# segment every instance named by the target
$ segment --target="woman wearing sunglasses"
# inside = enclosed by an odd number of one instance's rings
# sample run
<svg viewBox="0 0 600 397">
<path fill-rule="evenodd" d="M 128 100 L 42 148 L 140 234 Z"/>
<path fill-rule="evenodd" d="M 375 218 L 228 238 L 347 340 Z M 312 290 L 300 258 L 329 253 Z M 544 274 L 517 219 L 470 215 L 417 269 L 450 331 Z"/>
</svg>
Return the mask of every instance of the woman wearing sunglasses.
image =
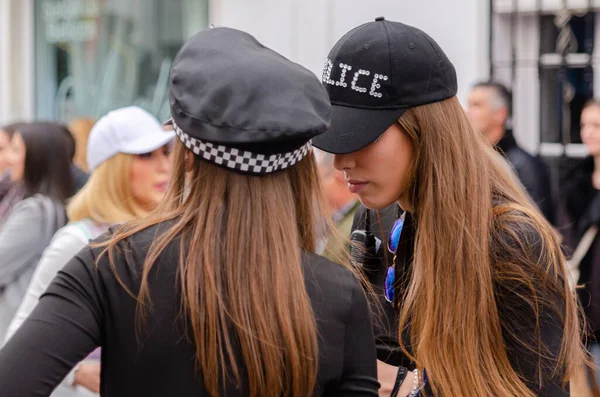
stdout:
<svg viewBox="0 0 600 397">
<path fill-rule="evenodd" d="M 400 368 L 394 393 L 400 397 L 415 396 L 424 391 L 430 396 L 509 397 L 520 396 L 568 396 L 568 379 L 587 359 L 581 343 L 577 303 L 569 285 L 565 260 L 553 230 L 528 198 L 504 162 L 471 127 L 456 97 L 457 81 L 454 67 L 434 40 L 417 28 L 379 18 L 353 30 L 337 42 L 326 61 L 323 79 L 333 105 L 331 126 L 328 132 L 312 140 L 316 147 L 335 154 L 335 167 L 345 173 L 349 187 L 369 209 L 381 209 L 397 202 L 396 221 L 389 232 L 390 268 L 382 279 L 386 300 L 383 304 L 395 309 L 397 327 L 394 334 L 408 368 Z M 388 358 L 398 364 L 403 360 Z"/>
<path fill-rule="evenodd" d="M 249 35 L 229 28 L 213 28 L 195 35 L 183 47 L 174 61 L 170 78 L 171 125 L 177 136 L 173 154 L 173 179 L 160 206 L 145 219 L 128 224 L 79 253 L 59 273 L 28 318 L 0 352 L 0 394 L 23 397 L 47 395 L 69 370 L 97 346 L 102 346 L 101 396 L 248 397 L 377 396 L 375 345 L 368 303 L 360 284 L 349 269 L 315 255 L 315 225 L 327 222 L 328 209 L 321 196 L 319 179 L 309 140 L 327 129 L 331 110 L 326 91 L 311 72 L 266 48 Z M 324 214 L 315 222 L 315 214 Z"/>
</svg>

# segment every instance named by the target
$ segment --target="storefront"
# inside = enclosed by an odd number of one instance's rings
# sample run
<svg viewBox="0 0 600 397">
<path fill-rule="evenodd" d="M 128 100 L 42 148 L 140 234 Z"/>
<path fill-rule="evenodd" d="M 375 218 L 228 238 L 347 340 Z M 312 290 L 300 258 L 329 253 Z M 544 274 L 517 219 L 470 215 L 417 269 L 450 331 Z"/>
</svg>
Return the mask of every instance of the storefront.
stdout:
<svg viewBox="0 0 600 397">
<path fill-rule="evenodd" d="M 34 116 L 39 119 L 56 119 L 66 121 L 82 117 L 97 118 L 112 109 L 133 104 L 139 105 L 161 119 L 168 116 L 168 100 L 167 95 L 168 75 L 173 58 L 186 39 L 208 25 L 208 0 L 35 0 L 33 6 L 34 32 Z"/>
<path fill-rule="evenodd" d="M 390 0 L 262 0 L 258 1 L 240 0 L 0 0 L 0 125 L 15 121 L 38 119 L 57 119 L 68 121 L 80 117 L 96 118 L 113 108 L 138 103 L 162 119 L 167 113 L 166 94 L 168 71 L 174 56 L 184 40 L 211 23 L 247 31 L 264 44 L 306 67 L 321 78 L 323 61 L 332 45 L 346 32 L 356 26 L 381 16 L 418 26 L 433 36 L 447 52 L 457 68 L 460 85 L 459 98 L 464 101 L 469 85 L 489 74 L 489 19 L 488 2 L 479 0 L 434 0 L 419 3 Z"/>
</svg>

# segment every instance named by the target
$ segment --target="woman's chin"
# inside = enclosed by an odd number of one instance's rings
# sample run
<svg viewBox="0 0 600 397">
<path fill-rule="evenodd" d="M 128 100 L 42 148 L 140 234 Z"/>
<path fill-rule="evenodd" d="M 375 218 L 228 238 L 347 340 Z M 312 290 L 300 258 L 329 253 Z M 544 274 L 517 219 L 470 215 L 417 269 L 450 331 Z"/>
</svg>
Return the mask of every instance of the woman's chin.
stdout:
<svg viewBox="0 0 600 397">
<path fill-rule="evenodd" d="M 359 199 L 364 206 L 371 210 L 382 210 L 387 207 L 388 207 L 396 202 L 392 200 L 391 201 L 371 200 L 359 196 Z"/>
</svg>

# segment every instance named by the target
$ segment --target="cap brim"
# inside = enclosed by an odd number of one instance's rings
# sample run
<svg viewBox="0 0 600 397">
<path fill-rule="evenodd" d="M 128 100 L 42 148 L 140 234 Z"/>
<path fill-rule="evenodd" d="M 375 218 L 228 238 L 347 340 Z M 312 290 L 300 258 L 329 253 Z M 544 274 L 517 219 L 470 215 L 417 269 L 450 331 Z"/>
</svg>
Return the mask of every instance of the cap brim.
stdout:
<svg viewBox="0 0 600 397">
<path fill-rule="evenodd" d="M 337 105 L 332 105 L 331 124 L 327 132 L 313 138 L 312 143 L 314 146 L 324 151 L 335 154 L 345 154 L 357 151 L 365 147 L 376 140 L 380 136 L 392 125 L 396 122 L 406 109 L 363 109 Z"/>
<path fill-rule="evenodd" d="M 136 140 L 129 143 L 124 147 L 120 151 L 124 153 L 131 154 L 143 154 L 152 152 L 171 142 L 175 138 L 175 133 L 170 131 L 162 131 L 146 135 Z"/>
</svg>

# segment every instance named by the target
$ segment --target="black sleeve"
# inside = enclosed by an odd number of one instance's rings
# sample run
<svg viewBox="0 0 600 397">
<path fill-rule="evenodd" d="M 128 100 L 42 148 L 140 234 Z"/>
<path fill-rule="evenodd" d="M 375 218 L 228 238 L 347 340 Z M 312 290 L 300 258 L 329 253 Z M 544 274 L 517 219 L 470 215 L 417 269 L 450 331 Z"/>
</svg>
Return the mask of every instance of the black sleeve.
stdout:
<svg viewBox="0 0 600 397">
<path fill-rule="evenodd" d="M 505 269 L 506 274 L 499 273 L 494 286 L 498 310 L 508 357 L 515 371 L 521 375 L 530 389 L 538 396 L 551 397 L 564 397 L 570 394 L 561 385 L 564 368 L 556 368 L 563 336 L 564 301 L 561 295 L 565 280 L 548 269 L 548 257 L 541 243 L 540 233 L 529 224 L 508 224 L 515 234 L 503 232 L 494 248 L 494 256 L 502 258 L 504 262 L 516 261 L 507 254 L 517 246 L 527 260 L 516 264 L 521 268 Z M 535 296 L 524 280 L 529 279 L 535 288 Z M 531 303 L 537 299 L 537 315 Z M 539 328 L 536 320 L 539 319 Z"/>
<path fill-rule="evenodd" d="M 103 320 L 101 304 L 102 300 L 102 290 L 99 286 L 99 278 L 94 265 L 94 257 L 91 250 L 86 248 L 60 271 L 45 293 L 34 310 L 17 332 L 0 351 L 0 388 L 2 396 L 16 396 L 23 397 L 48 396 L 70 371 L 74 366 L 101 344 L 101 325 Z"/>
<path fill-rule="evenodd" d="M 370 301 L 373 318 L 373 325 L 376 341 L 377 359 L 389 365 L 411 367 L 411 363 L 399 346 L 398 335 L 398 316 L 395 307 L 385 300 L 384 284 L 386 272 L 392 261 L 393 256 L 387 252 L 386 244 L 389 231 L 399 214 L 397 203 L 378 211 L 370 210 L 361 205 L 356 211 L 352 230 L 364 229 L 366 220 L 365 211 L 371 211 L 371 230 L 373 234 L 384 242 L 375 259 L 377 263 L 374 267 L 378 269 L 378 274 L 369 278 L 372 282 L 372 286 L 376 299 Z M 410 265 L 411 259 L 412 231 L 412 218 L 408 215 L 402 235 L 397 257 L 397 269 L 396 276 L 398 280 L 403 282 L 406 280 L 401 280 L 402 276 L 407 274 L 405 267 Z"/>
<path fill-rule="evenodd" d="M 528 386 L 537 396 L 552 397 L 566 397 L 571 394 L 561 386 L 561 374 L 553 374 L 552 364 L 542 361 L 539 368 L 539 354 L 529 350 L 507 337 L 507 352 L 513 368 L 525 379 Z M 540 311 L 540 335 L 542 346 L 546 347 L 550 356 L 554 358 L 558 357 L 562 336 L 562 325 L 560 316 L 551 309 L 547 308 Z M 523 335 L 531 335 L 524 340 L 534 346 L 532 338 L 535 334 L 535 319 L 529 308 L 517 305 L 515 312 L 511 314 L 520 318 L 519 324 L 512 325 Z"/>
<path fill-rule="evenodd" d="M 377 372 L 375 343 L 369 306 L 365 294 L 357 281 L 352 288 L 352 302 L 347 317 L 344 340 L 344 361 L 343 372 L 339 383 L 334 390 L 328 390 L 326 397 L 353 397 L 368 396 L 377 397 L 380 385 L 377 380 Z"/>
<path fill-rule="evenodd" d="M 549 222 L 554 224 L 555 220 L 555 210 L 552 197 L 549 176 L 545 165 L 538 157 L 530 157 L 519 167 L 517 167 L 518 176 L 521 182 L 532 199 Z"/>
</svg>

